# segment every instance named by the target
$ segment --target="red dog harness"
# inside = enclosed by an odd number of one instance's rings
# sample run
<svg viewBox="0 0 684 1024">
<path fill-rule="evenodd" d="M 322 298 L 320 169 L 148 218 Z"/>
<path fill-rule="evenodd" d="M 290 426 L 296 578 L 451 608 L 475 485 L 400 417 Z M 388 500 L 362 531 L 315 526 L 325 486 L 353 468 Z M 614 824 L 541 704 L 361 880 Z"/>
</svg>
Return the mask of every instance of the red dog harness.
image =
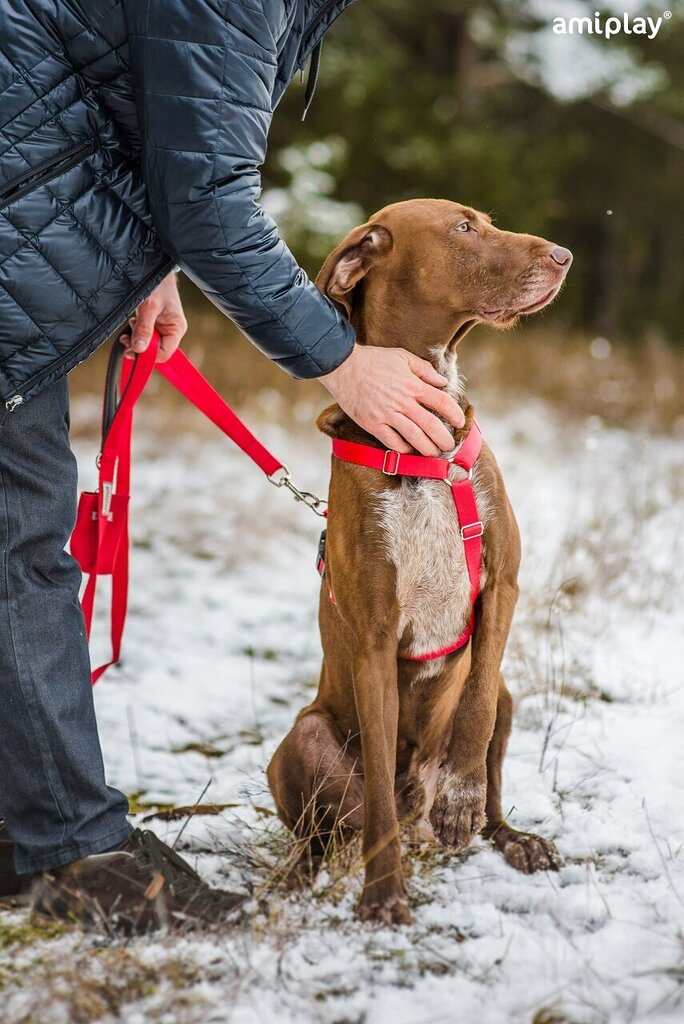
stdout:
<svg viewBox="0 0 684 1024">
<path fill-rule="evenodd" d="M 451 644 L 439 650 L 420 655 L 400 654 L 403 659 L 413 661 L 427 661 L 451 654 L 466 645 L 473 633 L 475 621 L 475 603 L 478 597 L 482 558 L 482 539 L 484 528 L 479 516 L 472 480 L 473 470 L 482 449 L 482 435 L 479 427 L 475 421 L 454 454 L 447 458 L 430 457 L 399 453 L 392 450 L 384 450 L 369 445 L 337 439 L 333 440 L 332 450 L 335 457 L 346 462 L 380 471 L 389 476 L 405 476 L 441 480 L 448 484 L 452 492 L 459 531 L 463 542 L 466 565 L 471 589 L 471 612 L 468 623 L 459 637 Z M 453 465 L 462 468 L 467 474 L 464 479 L 450 480 Z M 319 550 L 319 573 L 324 567 L 323 552 Z"/>
</svg>

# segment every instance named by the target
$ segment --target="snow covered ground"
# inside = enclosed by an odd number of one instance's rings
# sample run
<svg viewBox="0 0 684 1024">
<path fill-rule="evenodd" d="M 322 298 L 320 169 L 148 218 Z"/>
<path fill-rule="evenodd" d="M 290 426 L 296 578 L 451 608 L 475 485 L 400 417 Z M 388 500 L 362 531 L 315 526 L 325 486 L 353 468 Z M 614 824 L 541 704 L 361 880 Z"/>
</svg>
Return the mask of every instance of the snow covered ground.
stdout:
<svg viewBox="0 0 684 1024">
<path fill-rule="evenodd" d="M 357 859 L 342 854 L 311 890 L 289 895 L 276 879 L 288 847 L 265 784 L 264 766 L 298 710 L 313 694 L 320 655 L 316 624 L 318 578 L 313 567 L 320 520 L 266 483 L 257 471 L 208 429 L 178 433 L 171 418 L 147 407 L 138 421 L 133 522 L 132 594 L 123 665 L 97 686 L 96 698 L 110 781 L 136 797 L 139 821 L 160 805 L 193 805 L 209 784 L 202 801 L 230 805 L 219 815 L 192 818 L 178 846 L 214 883 L 255 887 L 249 923 L 219 936 L 116 943 L 77 934 L 34 935 L 21 912 L 0 917 L 0 985 L 6 1024 L 101 1021 L 257 1024 L 547 1024 L 684 1020 L 684 679 L 684 625 L 682 619 L 684 454 L 674 441 L 605 428 L 595 419 L 572 424 L 541 404 L 496 409 L 481 402 L 479 417 L 502 466 L 523 533 L 522 594 L 504 667 L 518 707 L 506 766 L 505 797 L 512 823 L 554 837 L 567 863 L 558 875 L 520 876 L 482 842 L 460 856 L 427 847 L 409 870 L 414 925 L 402 930 L 368 928 L 352 916 L 361 878 Z M 260 430 L 305 486 L 326 490 L 328 442 L 296 422 L 290 430 L 266 425 Z M 184 822 L 154 818 L 145 825 L 172 841 Z M 85 485 L 93 482 L 93 444 L 78 443 Z M 98 412 L 81 402 L 76 419 Z"/>
</svg>

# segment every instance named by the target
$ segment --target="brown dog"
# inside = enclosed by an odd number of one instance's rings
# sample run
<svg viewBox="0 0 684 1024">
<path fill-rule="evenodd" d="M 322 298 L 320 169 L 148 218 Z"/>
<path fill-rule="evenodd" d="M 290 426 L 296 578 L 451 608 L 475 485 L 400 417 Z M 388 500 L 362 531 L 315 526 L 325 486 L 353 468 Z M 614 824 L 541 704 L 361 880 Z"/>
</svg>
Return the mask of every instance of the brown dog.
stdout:
<svg viewBox="0 0 684 1024">
<path fill-rule="evenodd" d="M 515 868 L 525 872 L 557 868 L 561 862 L 550 841 L 512 829 L 503 818 L 501 799 L 502 764 L 512 719 L 512 700 L 499 671 L 516 601 L 520 549 L 518 528 L 494 457 L 485 444 L 474 470 L 473 484 L 484 529 L 482 570 L 473 639 L 456 653 L 425 662 L 406 661 L 401 655 L 440 650 L 461 634 L 470 614 L 468 576 L 451 494 L 443 481 L 387 476 L 377 470 L 333 459 L 326 558 L 319 616 L 324 658 L 317 699 L 302 711 L 268 767 L 268 779 L 280 817 L 303 843 L 302 864 L 316 870 L 332 837 L 351 829 L 362 830 L 366 876 L 359 912 L 364 919 L 398 923 L 410 920 L 400 859 L 399 821 L 413 825 L 419 836 L 434 835 L 445 846 L 462 849 L 482 830 Z M 466 428 L 454 437 L 457 444 L 472 423 L 473 411 L 463 396 L 456 363 L 456 346 L 471 327 L 483 321 L 504 327 L 550 303 L 561 287 L 573 254 L 540 238 L 498 230 L 484 214 L 444 200 L 415 200 L 388 206 L 352 232 L 325 262 L 316 283 L 349 317 L 362 344 L 399 345 L 430 361 L 445 375 L 466 412 Z M 381 446 L 347 417 L 337 405 L 320 415 L 318 427 L 330 436 Z"/>
</svg>

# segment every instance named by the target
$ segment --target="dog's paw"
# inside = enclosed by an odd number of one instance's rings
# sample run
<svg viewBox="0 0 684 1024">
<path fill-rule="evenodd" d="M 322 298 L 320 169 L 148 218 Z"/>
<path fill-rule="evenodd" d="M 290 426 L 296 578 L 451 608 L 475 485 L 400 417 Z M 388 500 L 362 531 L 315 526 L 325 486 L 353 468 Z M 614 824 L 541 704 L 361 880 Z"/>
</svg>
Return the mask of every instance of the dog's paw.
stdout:
<svg viewBox="0 0 684 1024">
<path fill-rule="evenodd" d="M 397 800 L 398 812 L 403 822 L 410 822 L 419 819 L 423 813 L 426 801 L 426 795 L 424 786 L 418 778 L 412 777 L 408 781 L 398 795 Z"/>
<path fill-rule="evenodd" d="M 522 832 L 514 829 L 505 822 L 494 829 L 490 837 L 492 842 L 503 854 L 508 864 L 522 873 L 529 874 L 539 871 L 558 871 L 563 865 L 563 860 L 552 841 L 531 833 Z"/>
<path fill-rule="evenodd" d="M 377 894 L 371 896 L 364 893 L 356 911 L 358 918 L 367 923 L 389 926 L 410 924 L 412 919 L 407 900 L 403 894 L 382 898 Z"/>
<path fill-rule="evenodd" d="M 430 816 L 430 820 L 435 836 L 443 846 L 456 848 L 467 847 L 481 831 L 486 823 L 485 809 L 486 791 L 486 771 L 484 767 L 474 772 L 463 774 L 448 768 L 442 770 Z"/>
</svg>

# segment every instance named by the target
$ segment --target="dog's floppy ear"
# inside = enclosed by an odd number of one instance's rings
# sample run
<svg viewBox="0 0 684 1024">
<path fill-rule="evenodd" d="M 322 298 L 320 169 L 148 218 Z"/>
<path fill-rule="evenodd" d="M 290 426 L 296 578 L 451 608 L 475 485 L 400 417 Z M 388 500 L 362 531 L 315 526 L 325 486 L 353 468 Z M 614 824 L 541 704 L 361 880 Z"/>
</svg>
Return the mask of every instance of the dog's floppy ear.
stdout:
<svg viewBox="0 0 684 1024">
<path fill-rule="evenodd" d="M 334 302 L 350 320 L 353 307 L 353 292 L 356 285 L 376 261 L 390 251 L 392 246 L 392 236 L 386 228 L 378 224 L 369 222 L 352 230 L 343 241 L 326 259 L 315 281 L 317 287 Z"/>
<path fill-rule="evenodd" d="M 316 425 L 321 432 L 331 437 L 336 438 L 340 436 L 340 427 L 348 418 L 339 405 L 331 405 L 324 410 L 318 417 L 316 421 Z"/>
</svg>

